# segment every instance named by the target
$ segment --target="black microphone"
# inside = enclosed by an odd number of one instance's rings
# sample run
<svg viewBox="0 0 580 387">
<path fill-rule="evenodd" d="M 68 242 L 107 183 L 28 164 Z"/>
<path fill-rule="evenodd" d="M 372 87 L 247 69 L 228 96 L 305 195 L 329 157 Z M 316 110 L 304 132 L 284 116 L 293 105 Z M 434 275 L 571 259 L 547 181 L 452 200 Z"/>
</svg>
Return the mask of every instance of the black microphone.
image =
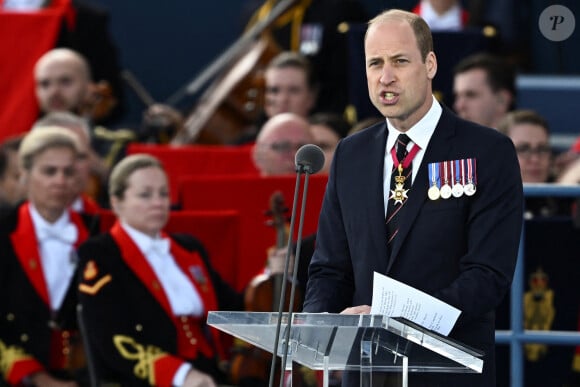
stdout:
<svg viewBox="0 0 580 387">
<path fill-rule="evenodd" d="M 300 171 L 308 174 L 312 174 L 316 173 L 321 170 L 324 165 L 325 161 L 324 153 L 320 147 L 316 145 L 312 144 L 307 144 L 299 148 L 295 156 L 295 162 L 297 173 L 300 169 Z"/>
<path fill-rule="evenodd" d="M 290 243 L 292 243 L 299 189 L 300 189 L 300 175 L 305 174 L 305 181 L 302 196 L 302 202 L 298 228 L 295 257 L 291 287 L 288 316 L 288 324 L 285 333 L 285 339 L 283 347 L 283 357 L 280 372 L 280 382 L 279 387 L 283 386 L 290 335 L 292 314 L 299 261 L 302 238 L 303 223 L 306 204 L 306 197 L 308 189 L 309 175 L 320 171 L 324 165 L 325 159 L 324 153 L 321 148 L 313 144 L 306 144 L 297 151 L 295 157 L 295 162 L 297 175 L 291 217 L 288 241 L 288 246 L 285 258 L 285 264 L 282 283 L 286 285 L 287 279 L 287 274 L 289 267 L 291 252 Z M 278 351 L 279 339 L 285 299 L 286 286 L 282 285 L 281 292 L 275 338 L 273 349 L 273 359 L 270 372 L 269 387 L 273 387 L 273 382 L 275 371 L 276 358 Z"/>
</svg>

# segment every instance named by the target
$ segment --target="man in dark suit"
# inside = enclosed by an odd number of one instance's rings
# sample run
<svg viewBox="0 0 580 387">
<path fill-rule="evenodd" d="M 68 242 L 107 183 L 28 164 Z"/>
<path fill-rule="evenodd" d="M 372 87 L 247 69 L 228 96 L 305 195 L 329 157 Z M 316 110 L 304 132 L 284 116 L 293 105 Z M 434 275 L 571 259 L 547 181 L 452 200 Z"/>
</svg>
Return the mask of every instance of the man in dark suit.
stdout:
<svg viewBox="0 0 580 387">
<path fill-rule="evenodd" d="M 449 337 L 485 352 L 483 374 L 410 374 L 409 386 L 494 386 L 494 309 L 509 289 L 516 261 L 522 218 L 523 199 L 522 184 L 515 150 L 510 140 L 498 132 L 458 118 L 432 96 L 432 81 L 438 69 L 429 28 L 420 17 L 400 10 L 389 10 L 370 21 L 365 40 L 366 70 L 370 99 L 387 120 L 341 140 L 336 150 L 319 221 L 316 248 L 310 266 L 304 312 L 327 312 L 357 314 L 370 313 L 374 271 L 378 272 L 425 292 L 459 309 L 461 314 Z"/>
</svg>

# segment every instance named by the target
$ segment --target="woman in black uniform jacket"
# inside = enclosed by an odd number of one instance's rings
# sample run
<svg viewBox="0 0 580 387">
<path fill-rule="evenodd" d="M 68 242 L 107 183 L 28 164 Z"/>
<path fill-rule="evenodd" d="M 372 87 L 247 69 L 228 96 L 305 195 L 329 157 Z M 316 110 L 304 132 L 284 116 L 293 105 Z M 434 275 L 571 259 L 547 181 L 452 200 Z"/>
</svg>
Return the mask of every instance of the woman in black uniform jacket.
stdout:
<svg viewBox="0 0 580 387">
<path fill-rule="evenodd" d="M 152 385 L 159 386 L 211 386 L 224 380 L 216 361 L 223 354 L 216 331 L 206 325 L 207 311 L 220 309 L 243 310 L 242 297 L 225 284 L 211 267 L 206 253 L 201 245 L 190 237 L 166 235 L 162 230 L 168 220 L 170 205 L 167 177 L 159 161 L 148 155 L 131 155 L 117 164 L 110 177 L 109 190 L 112 208 L 117 216 L 117 221 L 108 232 L 84 243 L 79 250 L 82 271 L 79 294 L 93 357 L 101 378 L 117 382 L 124 386 Z"/>
</svg>

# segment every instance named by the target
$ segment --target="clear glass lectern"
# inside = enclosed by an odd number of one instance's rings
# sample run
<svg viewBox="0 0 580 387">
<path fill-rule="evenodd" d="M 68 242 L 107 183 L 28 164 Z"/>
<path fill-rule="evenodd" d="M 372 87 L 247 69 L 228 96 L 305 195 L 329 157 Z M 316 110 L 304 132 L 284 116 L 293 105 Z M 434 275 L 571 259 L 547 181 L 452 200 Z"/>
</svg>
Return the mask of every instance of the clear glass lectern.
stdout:
<svg viewBox="0 0 580 387">
<path fill-rule="evenodd" d="M 360 371 L 360 387 L 372 387 L 373 373 L 380 372 L 400 373 L 401 386 L 408 386 L 408 372 L 482 373 L 483 364 L 483 354 L 458 342 L 437 334 L 401 318 L 390 318 L 379 315 L 350 315 L 319 313 L 293 313 L 290 325 L 286 312 L 282 317 L 278 348 L 275 353 L 282 358 L 284 354 L 286 331 L 290 326 L 289 339 L 287 349 L 287 370 L 294 363 L 323 372 L 323 385 L 327 387 L 330 371 L 343 370 Z M 278 312 L 209 312 L 208 324 L 222 331 L 273 354 L 278 318 Z"/>
</svg>

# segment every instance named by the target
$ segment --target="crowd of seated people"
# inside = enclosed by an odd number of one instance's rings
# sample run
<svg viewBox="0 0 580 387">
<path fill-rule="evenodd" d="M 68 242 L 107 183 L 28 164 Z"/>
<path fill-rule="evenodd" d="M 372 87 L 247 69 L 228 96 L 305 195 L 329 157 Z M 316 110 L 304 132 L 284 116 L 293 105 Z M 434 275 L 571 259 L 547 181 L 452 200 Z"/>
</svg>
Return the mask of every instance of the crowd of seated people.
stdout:
<svg viewBox="0 0 580 387">
<path fill-rule="evenodd" d="M 89 62 L 78 52 L 61 48 L 48 51 L 35 65 L 36 95 L 42 115 L 24 137 L 5 141 L 0 147 L 0 238 L 4 239 L 0 275 L 0 287 L 7 296 L 0 301 L 0 373 L 8 384 L 71 386 L 87 384 L 87 363 L 72 366 L 81 347 L 75 304 L 81 302 L 88 336 L 86 346 L 103 379 L 134 385 L 196 385 L 228 382 L 227 372 L 219 362 L 231 356 L 216 334 L 204 324 L 208 310 L 243 310 L 243 292 L 234 289 L 240 284 L 226 283 L 212 266 L 211 253 L 194 236 L 168 235 L 163 230 L 171 213 L 170 180 L 179 180 L 159 159 L 141 154 L 125 156 L 122 147 L 132 141 L 140 141 L 138 133 L 117 132 L 118 136 L 104 146 L 83 107 L 94 95 Z M 337 112 L 312 112 L 317 103 L 319 86 L 305 56 L 287 51 L 274 58 L 266 71 L 264 114 L 253 129 L 231 146 L 246 147 L 248 156 L 254 163 L 260 179 L 275 176 L 295 177 L 295 153 L 303 144 L 314 143 L 325 152 L 325 164 L 320 174 L 330 174 L 333 151 L 344 136 L 353 135 L 377 121 L 371 117 L 367 123 L 348 122 Z M 516 100 L 514 69 L 501 62 L 501 58 L 478 54 L 460 63 L 455 70 L 453 107 L 461 117 L 499 130 L 512 139 L 517 151 L 523 183 L 555 183 L 577 185 L 580 181 L 580 161 L 574 160 L 560 170 L 555 167 L 548 122 L 533 111 L 513 110 Z M 575 207 L 571 200 L 543 198 L 526 200 L 526 218 L 573 214 Z M 282 272 L 287 254 L 294 261 L 295 241 L 288 241 L 286 246 L 263 252 L 264 271 Z M 167 115 L 164 126 L 182 127 L 185 115 L 167 106 L 155 105 L 145 112 L 146 121 Z M 298 283 L 303 288 L 307 281 L 308 263 L 316 244 L 315 234 L 305 235 L 298 267 Z M 99 236 L 98 214 L 107 206 L 117 217 L 114 226 Z M 150 359 L 141 369 L 140 358 Z M 120 139 L 121 149 L 111 145 Z"/>
</svg>

